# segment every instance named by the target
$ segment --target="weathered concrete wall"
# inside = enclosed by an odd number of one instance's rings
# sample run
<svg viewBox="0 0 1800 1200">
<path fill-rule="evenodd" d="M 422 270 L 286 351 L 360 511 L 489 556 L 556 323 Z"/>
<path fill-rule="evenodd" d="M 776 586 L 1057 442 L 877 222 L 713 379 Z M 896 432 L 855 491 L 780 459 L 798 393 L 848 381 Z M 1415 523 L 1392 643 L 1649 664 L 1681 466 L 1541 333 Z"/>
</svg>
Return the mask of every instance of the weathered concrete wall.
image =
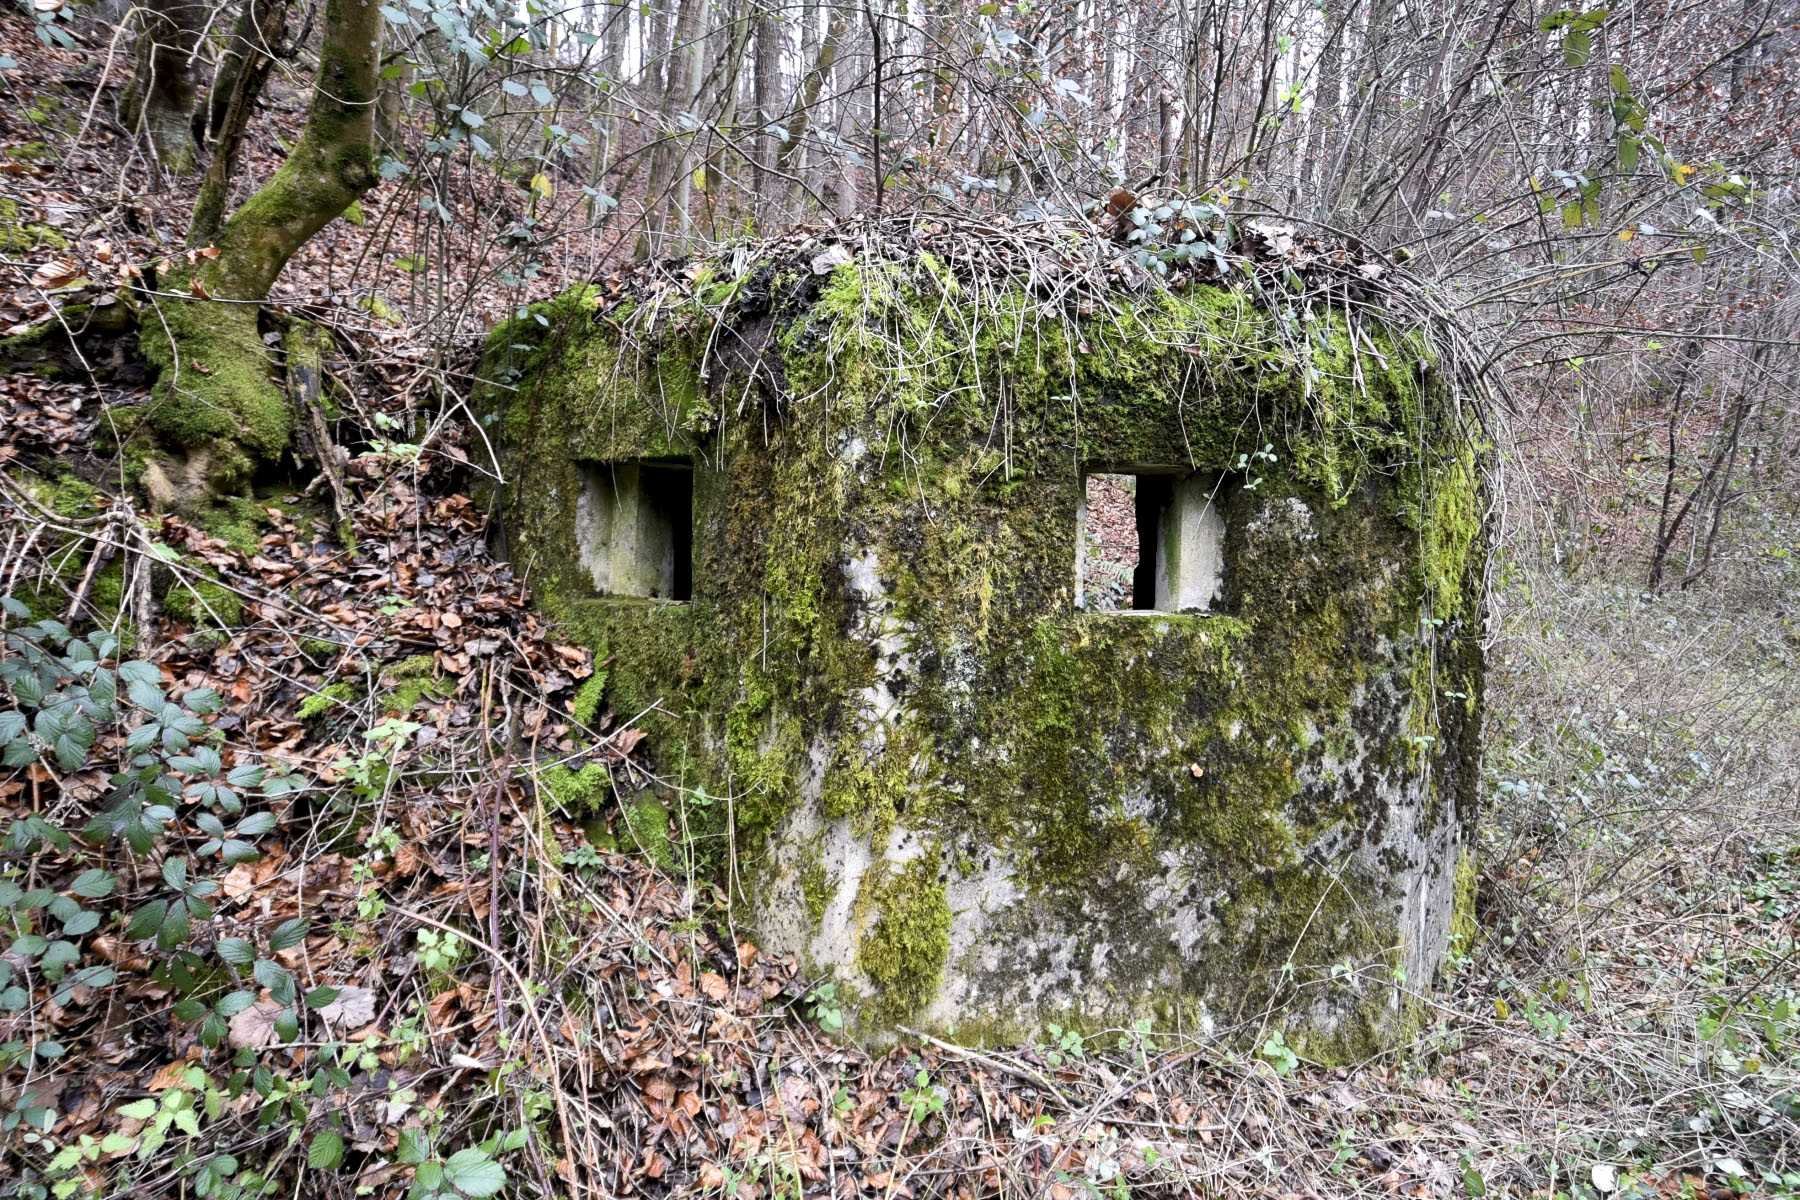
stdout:
<svg viewBox="0 0 1800 1200">
<path fill-rule="evenodd" d="M 1029 1035 L 1045 1020 L 1092 1029 L 1137 1019 L 1243 1021 L 1280 1002 L 1292 1040 L 1328 1058 L 1391 1040 L 1410 1020 L 1402 987 L 1428 986 L 1442 956 L 1475 807 L 1481 684 L 1478 456 L 1421 359 L 1420 341 L 1335 312 L 1312 316 L 1298 343 L 1240 292 L 1213 287 L 1119 295 L 1100 315 L 1047 311 L 1021 286 L 973 300 L 930 258 L 842 265 L 825 280 L 784 264 L 611 302 L 573 293 L 496 332 L 484 370 L 509 486 L 503 504 L 514 555 L 549 610 L 610 659 L 609 700 L 628 715 L 661 700 L 653 731 L 662 771 L 683 783 L 688 827 L 709 832 L 691 850 L 743 894 L 763 942 L 834 976 L 864 1032 L 903 1023 L 977 1039 Z M 1184 472 L 1188 536 L 1163 539 L 1178 554 L 1222 533 L 1221 576 L 1195 612 L 1081 613 L 1074 594 L 1084 467 L 1108 462 Z M 694 463 L 692 603 L 597 596 L 577 516 L 592 466 L 674 458 Z M 1217 523 L 1191 512 L 1203 480 Z"/>
</svg>

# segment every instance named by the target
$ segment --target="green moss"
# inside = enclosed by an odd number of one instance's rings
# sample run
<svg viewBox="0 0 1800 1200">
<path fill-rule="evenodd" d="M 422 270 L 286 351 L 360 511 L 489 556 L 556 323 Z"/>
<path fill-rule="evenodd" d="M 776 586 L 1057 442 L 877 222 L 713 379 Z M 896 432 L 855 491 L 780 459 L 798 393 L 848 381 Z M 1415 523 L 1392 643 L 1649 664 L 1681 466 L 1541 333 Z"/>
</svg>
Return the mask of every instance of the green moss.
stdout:
<svg viewBox="0 0 1800 1200">
<path fill-rule="evenodd" d="M 626 827 L 632 841 L 643 855 L 652 863 L 667 870 L 676 868 L 676 854 L 668 832 L 669 814 L 662 801 L 652 794 L 646 793 L 625 804 L 623 811 Z"/>
<path fill-rule="evenodd" d="M 17 200 L 0 195 L 0 254 L 27 254 L 40 249 L 60 250 L 67 248 L 67 240 L 51 227 L 33 222 L 21 222 Z"/>
<path fill-rule="evenodd" d="M 192 625 L 213 624 L 223 628 L 235 628 L 241 624 L 243 602 L 236 592 L 228 590 L 213 578 L 183 579 L 173 582 L 162 601 L 162 611 L 171 619 Z"/>
<path fill-rule="evenodd" d="M 159 372 L 146 422 L 164 441 L 184 451 L 205 453 L 205 479 L 215 495 L 245 492 L 258 461 L 272 461 L 289 446 L 292 420 L 283 390 L 271 374 L 271 356 L 261 336 L 256 304 L 215 304 L 194 300 L 165 300 L 158 308 L 158 319 L 144 323 L 141 344 L 146 358 Z M 163 285 L 179 290 L 186 282 L 177 271 Z"/>
<path fill-rule="evenodd" d="M 821 863 L 815 858 L 800 872 L 799 880 L 807 910 L 815 925 L 821 921 L 835 891 L 829 874 Z"/>
<path fill-rule="evenodd" d="M 439 677 L 434 656 L 430 654 L 421 654 L 384 667 L 382 673 L 383 692 L 379 699 L 386 710 L 404 715 L 412 712 L 424 699 L 443 699 L 453 693 L 453 687 L 450 682 Z"/>
<path fill-rule="evenodd" d="M 607 821 L 597 813 L 583 821 L 582 826 L 584 837 L 594 848 L 608 852 L 617 852 L 618 846 L 616 839 Z"/>
<path fill-rule="evenodd" d="M 570 704 L 570 715 L 578 725 L 591 726 L 599 714 L 604 698 L 607 675 L 606 670 L 596 670 L 577 690 Z"/>
<path fill-rule="evenodd" d="M 35 499 L 61 517 L 86 517 L 96 515 L 106 508 L 106 497 L 96 488 L 71 474 L 63 474 L 35 488 Z"/>
<path fill-rule="evenodd" d="M 1454 884 L 1454 901 L 1450 930 L 1450 949 L 1453 954 L 1466 955 L 1473 950 L 1480 933 L 1476 917 L 1476 905 L 1478 878 L 1476 854 L 1472 849 L 1464 849 L 1459 857 Z"/>
<path fill-rule="evenodd" d="M 79 122 L 75 114 L 63 100 L 55 96 L 40 93 L 26 109 L 24 114 L 27 120 L 41 128 L 68 133 L 76 132 Z"/>
<path fill-rule="evenodd" d="M 303 698 L 297 710 L 297 718 L 302 721 L 310 720 L 352 703 L 361 697 L 360 689 L 348 682 L 337 682 L 325 686 Z"/>
<path fill-rule="evenodd" d="M 604 805 L 610 794 L 610 776 L 603 763 L 590 762 L 583 765 L 577 772 L 562 764 L 554 764 L 543 769 L 537 776 L 540 784 L 563 810 L 575 816 L 596 812 Z"/>
<path fill-rule="evenodd" d="M 858 947 L 856 966 L 882 990 L 870 1013 L 878 1023 L 889 1025 L 910 1019 L 927 1004 L 935 992 L 948 954 L 951 915 L 936 853 L 916 858 L 898 867 L 884 863 L 865 874 L 856 901 L 857 923 L 866 926 Z"/>
</svg>

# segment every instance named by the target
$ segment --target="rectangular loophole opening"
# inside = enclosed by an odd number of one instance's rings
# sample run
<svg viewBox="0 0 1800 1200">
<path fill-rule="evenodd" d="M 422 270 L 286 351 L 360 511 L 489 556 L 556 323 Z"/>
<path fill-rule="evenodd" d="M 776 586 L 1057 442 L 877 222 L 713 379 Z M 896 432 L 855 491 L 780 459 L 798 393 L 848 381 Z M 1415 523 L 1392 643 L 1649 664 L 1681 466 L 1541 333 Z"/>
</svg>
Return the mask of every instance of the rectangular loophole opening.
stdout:
<svg viewBox="0 0 1800 1200">
<path fill-rule="evenodd" d="M 687 602 L 692 594 L 693 520 L 693 470 L 685 463 L 631 462 L 580 466 L 583 487 L 576 506 L 575 528 L 581 563 L 599 594 Z"/>
<path fill-rule="evenodd" d="M 1222 590 L 1224 522 L 1216 501 L 1219 481 L 1214 476 L 1166 471 L 1113 472 L 1096 470 L 1084 475 L 1082 503 L 1078 509 L 1076 548 L 1076 608 L 1096 612 L 1208 612 L 1217 601 Z"/>
</svg>

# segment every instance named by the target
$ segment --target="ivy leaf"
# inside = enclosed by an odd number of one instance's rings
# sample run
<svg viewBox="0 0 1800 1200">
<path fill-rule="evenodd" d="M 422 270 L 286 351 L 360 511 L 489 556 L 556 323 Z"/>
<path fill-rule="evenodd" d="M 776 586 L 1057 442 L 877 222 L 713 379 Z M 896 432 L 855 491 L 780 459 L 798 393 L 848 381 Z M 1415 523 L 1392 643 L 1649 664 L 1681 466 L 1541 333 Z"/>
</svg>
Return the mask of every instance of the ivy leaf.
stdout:
<svg viewBox="0 0 1800 1200">
<path fill-rule="evenodd" d="M 254 991 L 245 989 L 229 993 L 218 1001 L 214 1006 L 214 1011 L 223 1018 L 229 1018 L 256 1003 L 257 996 Z"/>
<path fill-rule="evenodd" d="M 160 949 L 167 950 L 174 949 L 187 939 L 192 925 L 186 904 L 176 903 L 170 909 L 157 932 L 157 942 Z"/>
<path fill-rule="evenodd" d="M 119 664 L 118 675 L 129 684 L 141 683 L 160 687 L 161 675 L 159 668 L 150 663 L 139 660 L 135 660 Z"/>
</svg>

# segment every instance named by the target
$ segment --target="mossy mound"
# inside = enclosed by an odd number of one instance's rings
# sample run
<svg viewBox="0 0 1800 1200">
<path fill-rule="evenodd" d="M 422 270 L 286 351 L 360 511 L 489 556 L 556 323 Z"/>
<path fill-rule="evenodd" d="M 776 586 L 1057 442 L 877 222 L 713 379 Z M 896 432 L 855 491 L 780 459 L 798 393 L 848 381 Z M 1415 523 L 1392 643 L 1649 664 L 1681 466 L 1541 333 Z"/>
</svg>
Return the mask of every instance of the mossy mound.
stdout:
<svg viewBox="0 0 1800 1200">
<path fill-rule="evenodd" d="M 1414 1018 L 1407 989 L 1428 985 L 1447 945 L 1457 868 L 1475 817 L 1481 694 L 1482 446 L 1434 361 L 1428 331 L 1386 309 L 1357 270 L 1326 304 L 1259 267 L 1240 285 L 1149 278 L 1112 244 L 1070 230 L 1037 238 L 1009 259 L 989 236 L 959 261 L 900 236 L 683 265 L 612 294 L 578 289 L 494 331 L 483 368 L 482 404 L 503 458 L 507 537 L 546 608 L 608 659 L 607 702 L 651 731 L 663 774 L 718 800 L 702 811 L 733 821 L 740 879 L 765 942 L 833 975 L 865 1034 L 903 1023 L 980 1039 L 1028 1035 L 1044 1021 L 1090 1030 L 1140 1019 L 1244 1021 L 1280 1005 L 1293 1042 L 1319 1058 L 1344 1058 L 1393 1040 Z M 1224 523 L 1221 597 L 1209 612 L 1087 613 L 1075 608 L 1076 529 L 1085 470 L 1143 467 L 1212 477 Z M 578 507 L 610 464 L 692 464 L 692 597 L 686 604 L 597 594 Z"/>
</svg>

